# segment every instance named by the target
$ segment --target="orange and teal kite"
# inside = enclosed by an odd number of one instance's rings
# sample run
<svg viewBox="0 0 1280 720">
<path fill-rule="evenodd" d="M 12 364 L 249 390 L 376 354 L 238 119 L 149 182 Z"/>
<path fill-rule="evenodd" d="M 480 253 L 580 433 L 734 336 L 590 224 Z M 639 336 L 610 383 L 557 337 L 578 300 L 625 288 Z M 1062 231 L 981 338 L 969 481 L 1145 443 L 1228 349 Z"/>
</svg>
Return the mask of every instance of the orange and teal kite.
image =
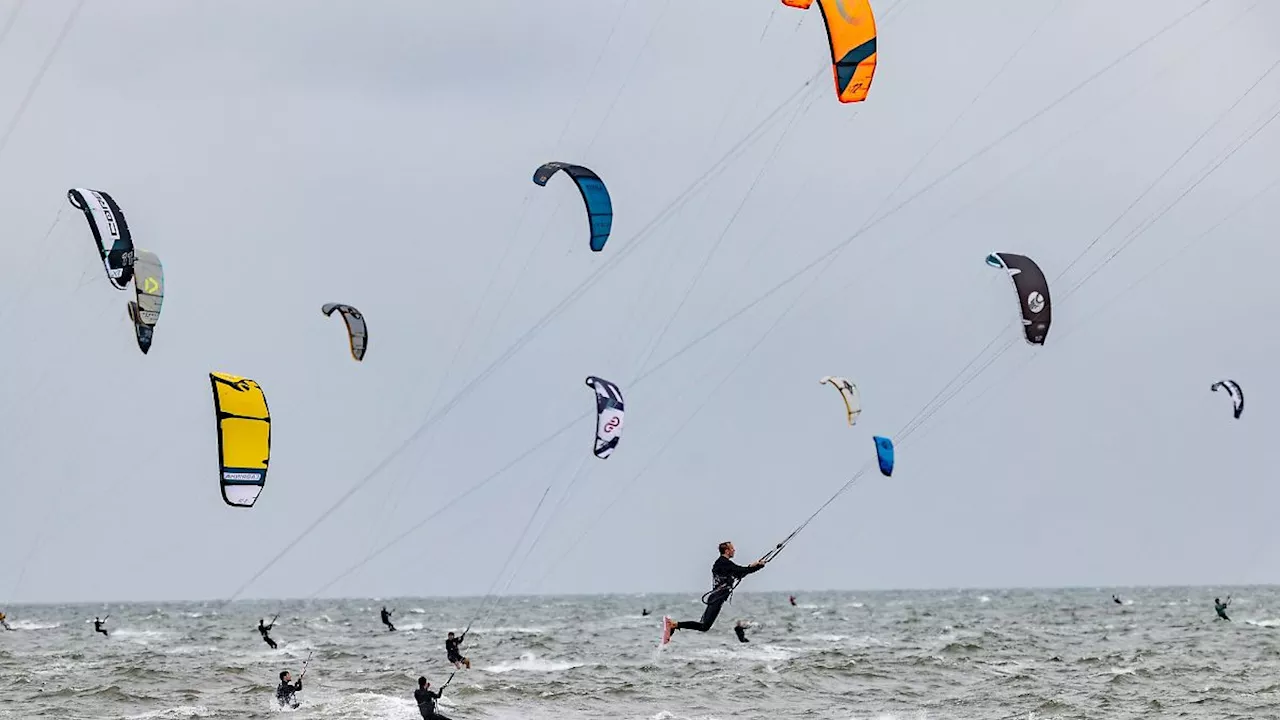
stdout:
<svg viewBox="0 0 1280 720">
<path fill-rule="evenodd" d="M 869 0 L 818 0 L 829 38 L 837 96 L 842 103 L 862 102 L 866 99 L 874 74 L 876 63 L 877 45 L 875 21 Z M 784 5 L 807 10 L 815 0 L 781 0 Z"/>
</svg>

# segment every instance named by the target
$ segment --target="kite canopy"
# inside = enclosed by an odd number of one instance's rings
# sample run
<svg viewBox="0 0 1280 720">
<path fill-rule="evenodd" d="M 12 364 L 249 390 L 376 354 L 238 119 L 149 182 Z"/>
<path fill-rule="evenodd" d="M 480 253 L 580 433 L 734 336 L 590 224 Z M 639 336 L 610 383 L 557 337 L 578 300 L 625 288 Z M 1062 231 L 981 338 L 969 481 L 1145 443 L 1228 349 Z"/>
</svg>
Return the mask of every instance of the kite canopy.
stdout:
<svg viewBox="0 0 1280 720">
<path fill-rule="evenodd" d="M 226 504 L 237 507 L 252 507 L 263 489 L 270 455 L 270 417 L 264 393 L 256 381 L 224 373 L 210 372 L 213 393 L 215 414 L 217 424 L 220 480 L 223 498 Z"/>
<path fill-rule="evenodd" d="M 890 438 L 879 436 L 875 436 L 873 439 L 875 443 L 879 468 L 883 475 L 887 476 L 891 476 L 894 468 L 895 456 L 894 445 Z"/>
<path fill-rule="evenodd" d="M 828 35 L 831 53 L 837 96 L 842 103 L 862 102 L 866 99 L 874 75 L 877 59 L 877 34 L 874 16 L 868 0 L 818 0 Z M 812 5 L 813 0 L 782 0 L 783 5 L 806 10 Z"/>
<path fill-rule="evenodd" d="M 153 340 L 155 326 L 158 322 L 164 295 L 163 269 L 159 257 L 149 251 L 139 250 L 136 255 L 133 280 L 137 299 L 128 303 L 128 314 L 134 325 L 138 345 L 143 354 L 147 354 Z"/>
<path fill-rule="evenodd" d="M 990 253 L 986 259 L 987 264 L 993 267 L 1005 269 L 1013 280 L 1015 291 L 1018 297 L 1026 341 L 1034 345 L 1043 345 L 1051 324 L 1051 304 L 1048 283 L 1043 273 L 1037 264 L 1026 256 L 1010 253 Z"/>
<path fill-rule="evenodd" d="M 1243 392 L 1239 385 L 1234 380 L 1226 379 L 1212 384 L 1210 390 L 1215 392 L 1221 389 L 1225 390 L 1233 402 L 1233 412 L 1236 419 L 1240 418 L 1244 405 Z"/>
<path fill-rule="evenodd" d="M 322 312 L 329 317 L 335 310 L 339 311 L 345 322 L 348 331 L 350 350 L 353 358 L 357 361 L 362 361 L 367 347 L 367 326 L 363 315 L 355 308 L 349 305 L 334 303 L 328 303 L 322 306 Z"/>
<path fill-rule="evenodd" d="M 599 252 L 603 249 L 610 235 L 613 216 L 613 211 L 609 193 L 601 178 L 589 169 L 581 166 L 560 162 L 550 162 L 538 167 L 533 177 L 533 183 L 543 187 L 555 173 L 562 170 L 574 181 L 583 198 L 589 218 L 590 236 L 590 247 L 592 251 Z"/>
<path fill-rule="evenodd" d="M 69 202 L 84 213 L 95 240 L 109 280 L 116 289 L 125 291 L 132 277 L 135 257 L 133 240 L 123 213 L 112 197 L 105 192 L 83 188 L 72 188 L 67 193 Z"/>
<path fill-rule="evenodd" d="M 830 384 L 839 392 L 845 406 L 848 424 L 854 426 L 861 411 L 860 395 L 857 387 L 846 378 L 840 377 L 827 376 L 819 380 L 820 384 Z"/>
<path fill-rule="evenodd" d="M 597 458 L 605 459 L 610 456 L 619 443 L 624 419 L 624 405 L 622 393 L 616 384 L 595 376 L 588 376 L 584 383 L 596 393 L 597 427 L 593 451 Z"/>
</svg>

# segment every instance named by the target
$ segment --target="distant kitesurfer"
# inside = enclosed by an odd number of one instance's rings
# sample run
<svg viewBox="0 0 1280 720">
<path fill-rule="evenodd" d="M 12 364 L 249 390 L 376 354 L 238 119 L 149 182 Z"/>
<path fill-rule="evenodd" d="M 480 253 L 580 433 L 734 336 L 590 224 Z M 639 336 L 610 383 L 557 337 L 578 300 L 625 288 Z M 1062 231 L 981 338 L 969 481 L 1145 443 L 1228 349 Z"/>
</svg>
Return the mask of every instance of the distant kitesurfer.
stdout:
<svg viewBox="0 0 1280 720">
<path fill-rule="evenodd" d="M 257 628 L 265 642 L 273 649 L 277 649 L 277 643 L 270 637 L 268 633 L 274 627 L 275 617 L 271 624 L 265 624 L 264 619 L 260 618 L 259 624 Z"/>
<path fill-rule="evenodd" d="M 5 629 L 3 630 L 11 631 L 14 629 L 8 625 L 7 621 L 7 617 L 5 613 L 0 612 L 0 625 Z"/>
<path fill-rule="evenodd" d="M 1215 610 L 1219 618 L 1225 620 L 1231 621 L 1230 620 L 1225 611 L 1231 602 L 1231 598 L 1229 595 L 1224 603 L 1217 598 L 1214 599 L 1215 606 Z"/>
<path fill-rule="evenodd" d="M 1117 604 L 1122 604 L 1121 600 L 1117 595 L 1113 594 L 1112 596 L 1112 600 Z"/>
<path fill-rule="evenodd" d="M 465 632 L 460 636 L 455 638 L 455 634 L 451 630 L 447 635 L 445 643 L 448 661 L 454 664 L 455 668 L 465 667 L 470 670 L 471 666 L 469 658 L 463 656 L 460 652 L 460 646 L 465 638 Z"/>
<path fill-rule="evenodd" d="M 386 625 L 389 631 L 395 631 L 395 627 L 390 620 L 390 614 L 395 611 L 393 610 L 389 612 L 384 605 L 380 613 L 382 623 Z"/>
<path fill-rule="evenodd" d="M 706 607 L 700 621 L 685 621 L 677 622 L 668 617 L 664 617 L 664 642 L 669 641 L 670 634 L 680 629 L 692 629 L 705 633 L 712 627 L 724 603 L 729 600 L 737 581 L 763 568 L 767 560 L 758 560 L 746 566 L 738 565 L 731 560 L 735 554 L 734 544 L 727 541 L 718 544 L 720 555 L 715 561 L 712 568 L 713 587 L 703 598 Z"/>
<path fill-rule="evenodd" d="M 796 606 L 796 598 L 794 595 L 790 595 L 789 598 L 789 602 L 791 606 Z"/>
<path fill-rule="evenodd" d="M 748 626 L 741 621 L 739 621 L 735 624 L 734 631 L 740 642 L 745 643 L 749 641 L 745 634 L 745 630 Z"/>
<path fill-rule="evenodd" d="M 103 625 L 109 617 L 109 615 L 104 618 L 100 619 L 95 616 L 94 624 L 94 628 L 96 632 L 103 634 L 105 636 L 109 636 L 108 631 L 103 628 Z"/>
<path fill-rule="evenodd" d="M 647 616 L 651 613 L 650 612 L 647 608 L 643 608 L 645 609 L 642 609 L 642 616 Z"/>
<path fill-rule="evenodd" d="M 301 676 L 296 682 L 291 681 L 291 676 L 290 671 L 281 671 L 279 676 L 281 682 L 276 691 L 276 696 L 277 700 L 281 706 L 289 706 L 292 708 L 297 709 L 301 704 L 295 700 L 295 693 L 301 691 L 302 687 L 302 680 Z"/>
<path fill-rule="evenodd" d="M 450 720 L 447 716 L 441 714 L 436 711 L 436 702 L 442 696 L 443 690 L 436 692 L 429 690 L 430 686 L 425 677 L 419 677 L 418 682 L 419 687 L 414 692 L 414 698 L 418 705 L 423 720 Z"/>
</svg>

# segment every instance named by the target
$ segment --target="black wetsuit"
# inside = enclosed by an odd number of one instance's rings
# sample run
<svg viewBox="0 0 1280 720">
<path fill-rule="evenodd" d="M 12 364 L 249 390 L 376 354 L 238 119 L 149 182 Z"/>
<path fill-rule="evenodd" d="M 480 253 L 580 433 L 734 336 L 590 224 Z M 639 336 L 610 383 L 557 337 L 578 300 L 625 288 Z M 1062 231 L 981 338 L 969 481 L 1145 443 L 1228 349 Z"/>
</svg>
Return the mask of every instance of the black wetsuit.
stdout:
<svg viewBox="0 0 1280 720">
<path fill-rule="evenodd" d="M 1215 610 L 1219 618 L 1230 621 L 1230 620 L 1225 611 L 1230 603 L 1230 597 L 1226 603 L 1218 602 L 1215 598 Z"/>
<path fill-rule="evenodd" d="M 103 620 L 94 620 L 94 627 L 95 631 L 100 633 L 105 636 L 109 636 L 107 631 L 102 626 L 105 621 Z"/>
<path fill-rule="evenodd" d="M 734 626 L 734 631 L 739 641 L 745 643 L 750 641 L 745 634 L 745 628 L 740 624 Z"/>
<path fill-rule="evenodd" d="M 281 706 L 289 706 L 296 709 L 300 704 L 295 699 L 295 693 L 302 689 L 302 679 L 300 678 L 293 683 L 284 682 L 282 681 L 276 691 L 276 698 Z"/>
<path fill-rule="evenodd" d="M 390 614 L 385 608 L 381 610 L 381 620 L 387 627 L 389 631 L 395 631 L 395 627 L 390 621 Z"/>
<path fill-rule="evenodd" d="M 675 629 L 691 629 L 703 632 L 709 631 L 717 618 L 723 604 L 730 598 L 736 581 L 763 568 L 763 566 L 749 567 L 738 565 L 728 558 L 720 555 L 712 566 L 713 589 L 704 597 L 706 608 L 700 621 L 683 621 L 678 623 Z"/>
<path fill-rule="evenodd" d="M 274 625 L 274 621 L 271 625 L 264 626 L 261 621 L 257 628 L 265 642 L 269 645 L 271 649 L 277 649 L 277 644 L 268 634 L 270 630 Z"/>
<path fill-rule="evenodd" d="M 441 696 L 443 692 L 434 692 L 426 688 L 420 688 L 414 691 L 414 697 L 419 709 L 421 715 L 424 720 L 450 720 L 445 716 L 436 712 L 436 702 Z"/>
<path fill-rule="evenodd" d="M 448 661 L 455 664 L 465 662 L 465 658 L 460 654 L 460 645 L 466 635 L 455 638 L 447 638 L 445 641 Z"/>
</svg>

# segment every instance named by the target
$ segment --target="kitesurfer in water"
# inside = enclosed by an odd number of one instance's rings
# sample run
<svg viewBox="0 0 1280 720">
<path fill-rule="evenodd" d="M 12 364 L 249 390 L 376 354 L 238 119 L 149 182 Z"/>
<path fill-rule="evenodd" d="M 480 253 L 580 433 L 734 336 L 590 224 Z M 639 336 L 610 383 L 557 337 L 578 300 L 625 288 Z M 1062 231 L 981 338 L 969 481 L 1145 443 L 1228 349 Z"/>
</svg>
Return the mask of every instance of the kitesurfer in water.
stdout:
<svg viewBox="0 0 1280 720">
<path fill-rule="evenodd" d="M 643 608 L 645 609 L 642 609 L 642 616 L 647 616 L 651 613 L 650 612 L 647 608 Z"/>
<path fill-rule="evenodd" d="M 8 625 L 7 621 L 7 617 L 5 613 L 0 612 L 0 625 L 7 631 L 11 631 L 14 629 Z"/>
<path fill-rule="evenodd" d="M 386 625 L 389 631 L 395 631 L 395 627 L 390 620 L 390 616 L 393 611 L 388 612 L 385 606 L 383 606 L 380 613 L 382 623 Z"/>
<path fill-rule="evenodd" d="M 295 709 L 299 707 L 300 703 L 295 700 L 295 693 L 301 691 L 302 687 L 302 680 L 300 677 L 295 683 L 291 679 L 291 675 L 289 671 L 281 671 L 279 676 L 281 681 L 276 691 L 276 698 L 281 706 L 288 706 Z"/>
<path fill-rule="evenodd" d="M 1112 600 L 1117 604 L 1122 604 L 1121 600 L 1117 595 L 1113 594 L 1112 596 Z"/>
<path fill-rule="evenodd" d="M 789 598 L 789 602 L 791 606 L 796 606 L 796 599 L 794 595 L 790 595 Z"/>
<path fill-rule="evenodd" d="M 727 541 L 718 544 L 720 555 L 715 561 L 712 568 L 713 588 L 703 598 L 706 607 L 700 621 L 685 621 L 677 622 L 668 617 L 663 617 L 667 632 L 672 633 L 680 629 L 689 629 L 706 632 L 712 627 L 724 603 L 729 600 L 737 581 L 763 568 L 767 560 L 758 560 L 746 566 L 741 566 L 731 561 L 736 552 L 733 543 Z"/>
<path fill-rule="evenodd" d="M 277 649 L 277 644 L 268 634 L 274 625 L 275 617 L 271 624 L 265 624 L 264 619 L 260 618 L 259 624 L 257 628 L 265 642 L 269 645 L 271 649 Z"/>
<path fill-rule="evenodd" d="M 436 703 L 442 695 L 443 691 L 435 692 L 429 690 L 430 686 L 425 677 L 419 677 L 418 682 L 419 687 L 414 692 L 414 698 L 418 705 L 423 720 L 450 720 L 445 716 L 436 712 Z"/>
<path fill-rule="evenodd" d="M 455 668 L 459 668 L 463 666 L 470 670 L 471 666 L 469 658 L 463 656 L 460 652 L 460 646 L 465 638 L 465 632 L 460 636 L 455 638 L 455 634 L 451 630 L 447 635 L 445 643 L 448 661 L 454 664 Z"/>
<path fill-rule="evenodd" d="M 740 642 L 745 643 L 750 641 L 745 634 L 745 630 L 748 626 L 741 621 L 739 621 L 735 624 L 734 631 Z"/>
<path fill-rule="evenodd" d="M 109 617 L 109 615 L 105 618 L 100 619 L 95 616 L 94 624 L 94 628 L 96 632 L 103 634 L 105 636 L 109 636 L 107 630 L 103 629 L 103 625 Z"/>
<path fill-rule="evenodd" d="M 1215 606 L 1215 610 L 1219 618 L 1225 620 L 1231 621 L 1224 610 L 1230 605 L 1231 599 L 1229 595 L 1224 603 L 1217 598 L 1214 599 Z"/>
</svg>

